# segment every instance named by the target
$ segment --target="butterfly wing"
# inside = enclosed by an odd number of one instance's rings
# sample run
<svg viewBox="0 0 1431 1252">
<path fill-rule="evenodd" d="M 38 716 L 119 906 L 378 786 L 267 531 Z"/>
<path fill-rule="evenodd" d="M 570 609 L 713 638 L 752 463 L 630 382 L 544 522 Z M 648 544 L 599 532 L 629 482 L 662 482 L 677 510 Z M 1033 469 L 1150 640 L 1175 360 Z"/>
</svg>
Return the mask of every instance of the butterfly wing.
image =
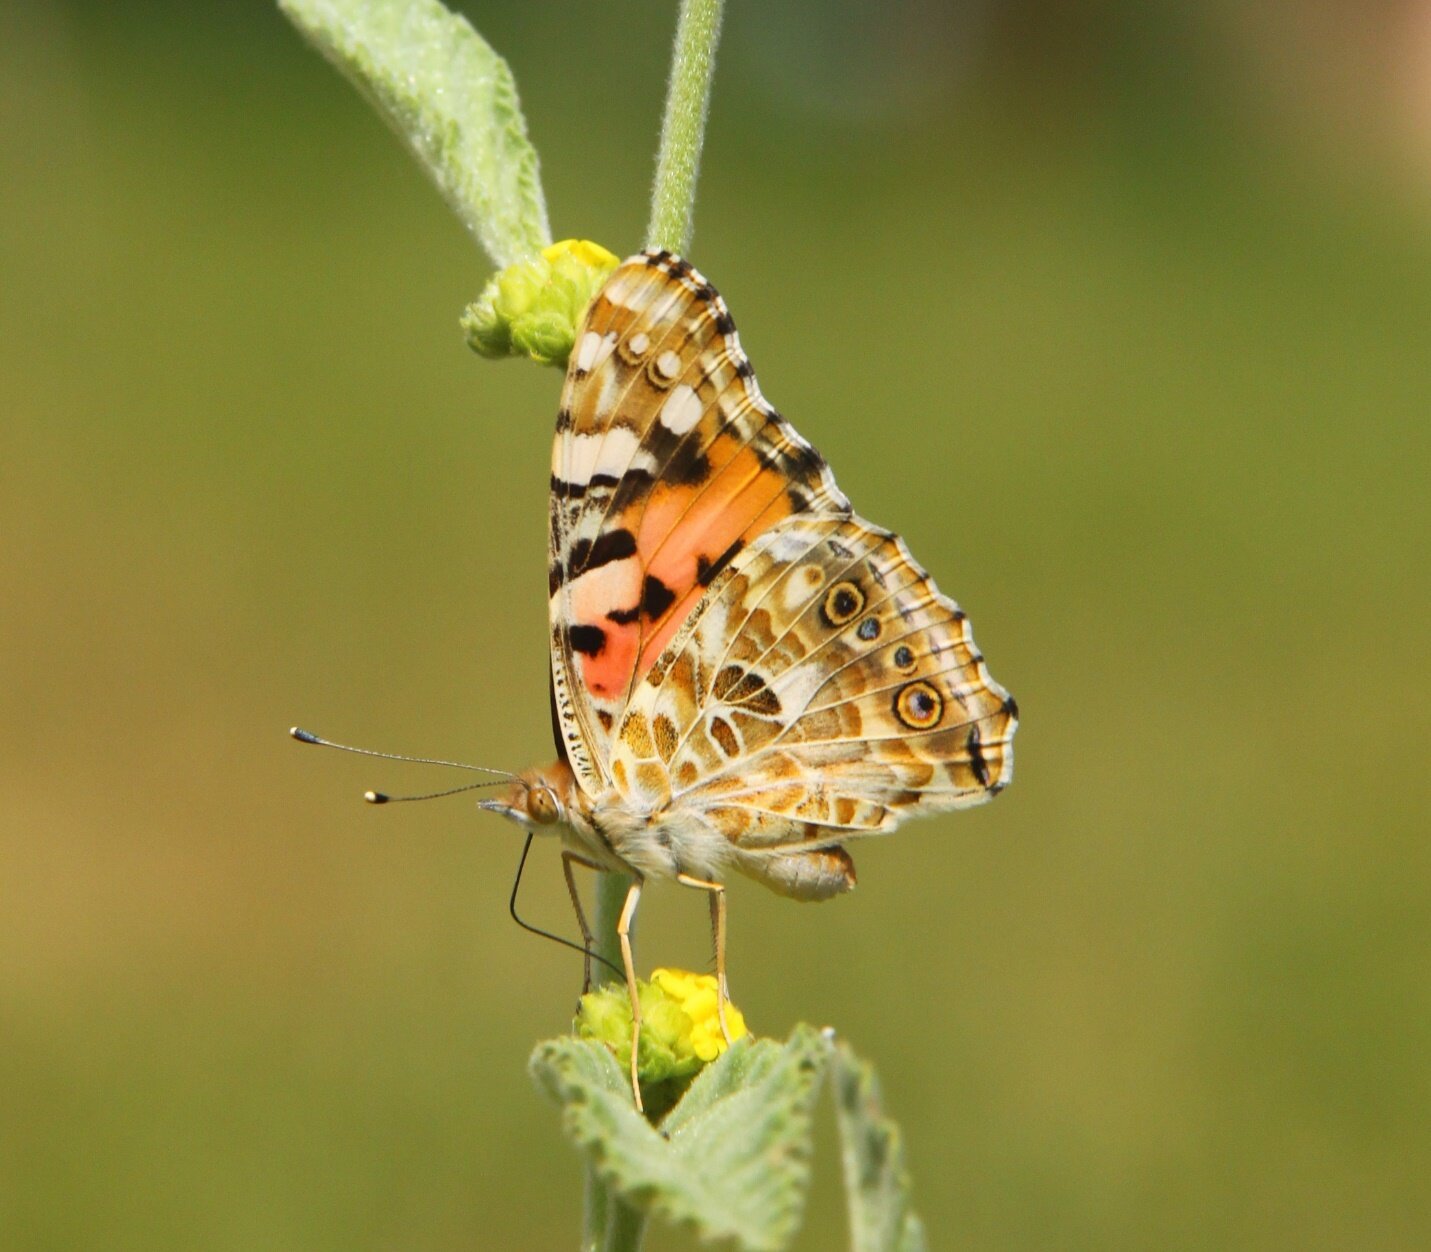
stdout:
<svg viewBox="0 0 1431 1252">
<path fill-rule="evenodd" d="M 729 841 L 743 869 L 767 877 L 796 857 L 858 836 L 886 832 L 910 815 L 978 804 L 998 793 L 1011 780 L 1016 705 L 989 674 L 958 605 L 940 593 L 897 536 L 854 518 L 796 516 L 786 519 L 751 543 L 720 576 L 638 689 L 617 731 L 611 770 L 638 808 L 675 810 Z"/>
<path fill-rule="evenodd" d="M 559 742 L 584 789 L 593 796 L 610 786 L 611 733 L 633 693 L 715 579 L 741 552 L 782 521 L 796 515 L 849 516 L 849 506 L 821 457 L 762 398 L 728 312 L 715 290 L 682 259 L 655 250 L 629 259 L 616 269 L 586 312 L 569 362 L 553 449 L 549 556 L 552 689 Z"/>
<path fill-rule="evenodd" d="M 622 263 L 586 313 L 569 366 L 553 455 L 550 570 L 553 701 L 560 740 L 587 795 L 616 795 L 626 815 L 656 817 L 688 838 L 726 849 L 721 857 L 788 894 L 817 899 L 853 885 L 853 865 L 839 844 L 851 837 L 887 832 L 909 815 L 976 804 L 998 793 L 1011 779 L 1016 706 L 989 674 L 957 604 L 941 595 L 898 538 L 855 517 L 821 457 L 763 400 L 724 303 L 704 279 L 679 258 L 655 251 Z"/>
</svg>

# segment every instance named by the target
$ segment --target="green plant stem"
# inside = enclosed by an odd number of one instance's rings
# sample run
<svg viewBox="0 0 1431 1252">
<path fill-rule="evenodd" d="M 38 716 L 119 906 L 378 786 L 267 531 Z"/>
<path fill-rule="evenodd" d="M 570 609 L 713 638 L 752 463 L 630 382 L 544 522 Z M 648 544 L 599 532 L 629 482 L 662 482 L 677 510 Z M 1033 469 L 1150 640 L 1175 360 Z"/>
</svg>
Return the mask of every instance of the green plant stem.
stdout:
<svg viewBox="0 0 1431 1252">
<path fill-rule="evenodd" d="M 584 1218 L 582 1252 L 637 1252 L 641 1245 L 646 1215 L 624 1203 L 598 1176 L 588 1162 L 584 1184 Z M 631 881 L 628 876 L 617 873 L 598 873 L 594 919 L 595 953 L 619 969 L 623 966 L 617 926 Z M 608 964 L 594 963 L 593 977 L 598 984 L 618 979 Z"/>
<path fill-rule="evenodd" d="M 611 1195 L 605 1241 L 602 1252 L 639 1252 L 643 1240 L 645 1225 L 645 1214 L 623 1202 L 619 1197 Z"/>
<path fill-rule="evenodd" d="M 598 1178 L 588 1158 L 584 1173 L 584 1210 L 582 1240 L 580 1246 L 581 1252 L 603 1252 L 608 1215 L 612 1197 L 608 1187 Z"/>
<path fill-rule="evenodd" d="M 677 28 L 652 199 L 652 211 L 647 233 L 647 245 L 662 247 L 685 255 L 690 246 L 693 228 L 694 199 L 709 103 L 716 49 L 719 40 L 724 0 L 682 0 Z"/>
<path fill-rule="evenodd" d="M 624 1202 L 615 1191 L 597 1177 L 588 1163 L 585 1181 L 585 1201 L 586 1209 L 581 1252 L 640 1252 L 646 1223 L 646 1214 Z"/>
<path fill-rule="evenodd" d="M 613 971 L 622 969 L 622 957 L 617 927 L 622 909 L 632 880 L 626 875 L 618 873 L 599 873 L 596 877 L 596 905 L 594 917 L 595 954 L 611 964 L 594 963 L 593 976 L 597 984 L 618 980 L 618 975 Z"/>
</svg>

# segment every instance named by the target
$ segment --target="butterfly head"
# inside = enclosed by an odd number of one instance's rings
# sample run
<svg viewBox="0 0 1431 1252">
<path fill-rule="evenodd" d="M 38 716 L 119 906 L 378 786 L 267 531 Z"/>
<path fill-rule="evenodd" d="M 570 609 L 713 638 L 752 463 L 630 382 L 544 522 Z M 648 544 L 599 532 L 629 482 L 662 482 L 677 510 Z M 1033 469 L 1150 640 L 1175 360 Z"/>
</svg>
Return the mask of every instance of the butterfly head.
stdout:
<svg viewBox="0 0 1431 1252">
<path fill-rule="evenodd" d="M 497 813 L 530 830 L 554 827 L 567 821 L 568 799 L 575 780 L 569 767 L 560 761 L 547 766 L 526 771 L 499 795 L 479 803 L 479 808 Z"/>
</svg>

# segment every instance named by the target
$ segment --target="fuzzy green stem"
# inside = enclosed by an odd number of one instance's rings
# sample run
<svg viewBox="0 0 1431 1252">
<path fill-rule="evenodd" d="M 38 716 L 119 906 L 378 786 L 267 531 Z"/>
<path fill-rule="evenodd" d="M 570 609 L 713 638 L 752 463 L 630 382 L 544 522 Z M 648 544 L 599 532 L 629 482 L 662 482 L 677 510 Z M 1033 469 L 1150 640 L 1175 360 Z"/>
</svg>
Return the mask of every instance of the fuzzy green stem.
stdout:
<svg viewBox="0 0 1431 1252">
<path fill-rule="evenodd" d="M 618 873 L 599 873 L 597 878 L 594 932 L 596 939 L 595 953 L 610 964 L 595 964 L 593 972 L 597 984 L 618 980 L 613 968 L 622 969 L 622 959 L 617 927 L 632 880 L 626 875 Z"/>
<path fill-rule="evenodd" d="M 645 1225 L 645 1214 L 625 1203 L 618 1197 L 613 1195 L 610 1201 L 605 1242 L 601 1252 L 639 1252 L 643 1240 Z"/>
<path fill-rule="evenodd" d="M 583 1227 L 580 1252 L 604 1252 L 605 1235 L 612 1196 L 610 1190 L 599 1178 L 588 1160 L 584 1172 L 584 1206 Z"/>
<path fill-rule="evenodd" d="M 677 29 L 647 235 L 648 246 L 660 246 L 685 255 L 692 238 L 695 190 L 709 104 L 716 49 L 719 40 L 724 0 L 682 0 Z"/>
<path fill-rule="evenodd" d="M 641 1245 L 646 1215 L 625 1204 L 596 1174 L 589 1162 L 585 1174 L 582 1252 L 637 1252 Z M 622 962 L 617 926 L 631 882 L 628 876 L 616 873 L 599 873 L 597 877 L 594 928 L 596 954 L 620 970 Z M 603 963 L 594 963 L 593 975 L 598 984 L 617 979 L 611 967 Z"/>
<path fill-rule="evenodd" d="M 615 1192 L 599 1179 L 589 1165 L 586 1170 L 585 1191 L 586 1212 L 580 1252 L 640 1252 L 646 1223 L 645 1214 L 625 1203 Z"/>
</svg>

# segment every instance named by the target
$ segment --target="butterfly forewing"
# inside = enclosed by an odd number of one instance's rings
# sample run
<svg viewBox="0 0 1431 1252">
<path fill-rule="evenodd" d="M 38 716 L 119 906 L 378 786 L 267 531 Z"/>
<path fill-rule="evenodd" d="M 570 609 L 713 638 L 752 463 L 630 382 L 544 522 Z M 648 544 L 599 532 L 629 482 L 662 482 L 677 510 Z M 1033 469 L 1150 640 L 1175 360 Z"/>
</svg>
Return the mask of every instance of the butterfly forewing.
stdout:
<svg viewBox="0 0 1431 1252">
<path fill-rule="evenodd" d="M 679 258 L 656 251 L 627 261 L 615 271 L 586 313 L 569 363 L 553 454 L 550 541 L 553 686 L 563 744 L 583 785 L 593 793 L 610 781 L 604 762 L 612 726 L 640 681 L 720 571 L 758 536 L 793 513 L 848 513 L 849 507 L 820 456 L 763 400 L 724 304 L 708 283 Z"/>
</svg>

